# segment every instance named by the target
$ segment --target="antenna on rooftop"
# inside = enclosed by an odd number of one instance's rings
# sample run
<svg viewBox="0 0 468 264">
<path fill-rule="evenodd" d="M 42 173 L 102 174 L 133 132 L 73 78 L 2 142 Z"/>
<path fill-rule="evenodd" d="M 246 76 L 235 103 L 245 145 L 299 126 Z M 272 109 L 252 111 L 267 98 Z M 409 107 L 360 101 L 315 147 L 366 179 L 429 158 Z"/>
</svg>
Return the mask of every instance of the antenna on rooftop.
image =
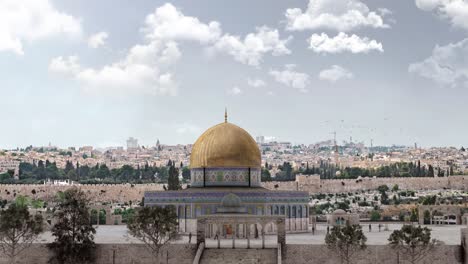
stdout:
<svg viewBox="0 0 468 264">
<path fill-rule="evenodd" d="M 225 123 L 227 123 L 227 116 L 228 118 L 227 111 L 227 107 L 225 107 L 225 117 L 224 115 L 225 119 Z"/>
</svg>

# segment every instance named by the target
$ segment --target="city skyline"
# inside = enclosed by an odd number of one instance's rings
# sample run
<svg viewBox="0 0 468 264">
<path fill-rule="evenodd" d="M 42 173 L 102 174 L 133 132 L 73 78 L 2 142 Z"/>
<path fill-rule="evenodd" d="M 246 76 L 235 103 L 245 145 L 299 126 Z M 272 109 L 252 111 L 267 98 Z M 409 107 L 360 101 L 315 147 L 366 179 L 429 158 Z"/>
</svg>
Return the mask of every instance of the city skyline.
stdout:
<svg viewBox="0 0 468 264">
<path fill-rule="evenodd" d="M 3 108 L 0 115 L 4 128 L 0 134 L 0 149 L 46 145 L 51 142 L 61 147 L 90 145 L 100 147 L 123 145 L 130 135 L 138 139 L 142 145 L 154 145 L 157 139 L 167 144 L 191 144 L 206 128 L 223 121 L 224 108 L 228 107 L 229 121 L 244 128 L 253 135 L 275 136 L 278 140 L 306 144 L 331 139 L 335 130 L 339 142 L 351 138 L 369 145 L 372 138 L 375 145 L 439 146 L 467 147 L 468 143 L 464 135 L 468 128 L 467 106 L 468 84 L 468 63 L 461 58 L 468 56 L 468 4 L 462 1 L 426 0 L 404 1 L 336 1 L 268 1 L 220 3 L 208 1 L 196 3 L 180 1 L 144 1 L 116 5 L 109 1 L 39 1 L 7 1 L 0 3 L 0 23 L 8 26 L 0 29 L 0 70 L 4 74 L 0 80 Z"/>
</svg>

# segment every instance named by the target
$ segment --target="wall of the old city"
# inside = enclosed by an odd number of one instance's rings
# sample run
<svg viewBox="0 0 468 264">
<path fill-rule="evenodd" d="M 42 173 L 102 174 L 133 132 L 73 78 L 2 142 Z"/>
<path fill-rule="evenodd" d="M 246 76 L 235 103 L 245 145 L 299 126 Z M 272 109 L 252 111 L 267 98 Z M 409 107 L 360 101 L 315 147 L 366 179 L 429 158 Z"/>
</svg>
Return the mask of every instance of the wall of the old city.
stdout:
<svg viewBox="0 0 468 264">
<path fill-rule="evenodd" d="M 379 185 L 388 185 L 391 189 L 394 185 L 398 185 L 400 189 L 413 190 L 436 189 L 440 189 L 444 188 L 451 189 L 468 189 L 468 176 L 433 177 L 406 177 L 384 178 L 367 178 L 369 177 L 358 179 L 331 179 L 321 180 L 318 175 L 309 176 L 299 175 L 294 182 L 264 182 L 263 186 L 268 189 L 287 190 L 292 190 L 307 191 L 311 193 L 334 193 L 351 192 L 376 189 Z"/>
<path fill-rule="evenodd" d="M 391 187 L 396 184 L 402 189 L 416 190 L 449 188 L 454 189 L 468 189 L 468 176 L 456 176 L 428 178 L 430 177 L 418 178 L 411 177 L 405 178 L 372 178 L 333 180 L 322 180 L 317 176 L 297 176 L 297 180 L 288 182 L 263 182 L 262 186 L 268 189 L 275 190 L 292 190 L 307 191 L 311 193 L 329 193 L 352 192 L 363 190 L 375 189 L 379 186 L 385 184 Z M 99 184 L 93 185 L 77 185 L 77 187 L 83 190 L 87 194 L 91 201 L 109 201 L 118 202 L 141 201 L 145 191 L 156 191 L 164 189 L 162 184 Z M 33 185 L 11 184 L 0 184 L 0 199 L 12 200 L 18 195 L 24 195 L 48 201 L 52 200 L 58 191 L 64 191 L 72 187 L 65 185 L 49 185 L 37 184 Z"/>
</svg>

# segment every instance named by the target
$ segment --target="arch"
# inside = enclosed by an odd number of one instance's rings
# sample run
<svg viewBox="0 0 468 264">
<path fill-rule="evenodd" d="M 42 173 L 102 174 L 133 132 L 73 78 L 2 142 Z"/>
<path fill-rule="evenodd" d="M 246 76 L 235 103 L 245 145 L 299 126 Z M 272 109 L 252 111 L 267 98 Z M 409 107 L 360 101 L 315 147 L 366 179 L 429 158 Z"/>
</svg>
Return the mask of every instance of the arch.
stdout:
<svg viewBox="0 0 468 264">
<path fill-rule="evenodd" d="M 90 221 L 91 225 L 96 225 L 100 224 L 98 222 L 98 210 L 96 209 L 91 209 L 90 214 Z"/>
<path fill-rule="evenodd" d="M 106 220 L 107 216 L 107 211 L 105 209 L 101 209 L 99 210 L 98 219 L 98 225 L 103 225 L 107 224 Z"/>
</svg>

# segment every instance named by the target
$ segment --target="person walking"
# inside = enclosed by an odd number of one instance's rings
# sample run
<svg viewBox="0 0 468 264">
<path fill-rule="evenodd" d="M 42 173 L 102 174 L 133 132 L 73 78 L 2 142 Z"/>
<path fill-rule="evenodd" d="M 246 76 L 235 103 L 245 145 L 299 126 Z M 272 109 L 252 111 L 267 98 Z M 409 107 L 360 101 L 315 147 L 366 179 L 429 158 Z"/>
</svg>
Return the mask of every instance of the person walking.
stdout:
<svg viewBox="0 0 468 264">
<path fill-rule="evenodd" d="M 315 226 L 312 226 L 312 233 L 314 236 L 315 232 Z"/>
<path fill-rule="evenodd" d="M 189 234 L 189 245 L 191 243 L 192 235 L 191 231 Z"/>
<path fill-rule="evenodd" d="M 372 228 L 370 223 L 369 226 L 369 232 L 371 232 Z"/>
</svg>

